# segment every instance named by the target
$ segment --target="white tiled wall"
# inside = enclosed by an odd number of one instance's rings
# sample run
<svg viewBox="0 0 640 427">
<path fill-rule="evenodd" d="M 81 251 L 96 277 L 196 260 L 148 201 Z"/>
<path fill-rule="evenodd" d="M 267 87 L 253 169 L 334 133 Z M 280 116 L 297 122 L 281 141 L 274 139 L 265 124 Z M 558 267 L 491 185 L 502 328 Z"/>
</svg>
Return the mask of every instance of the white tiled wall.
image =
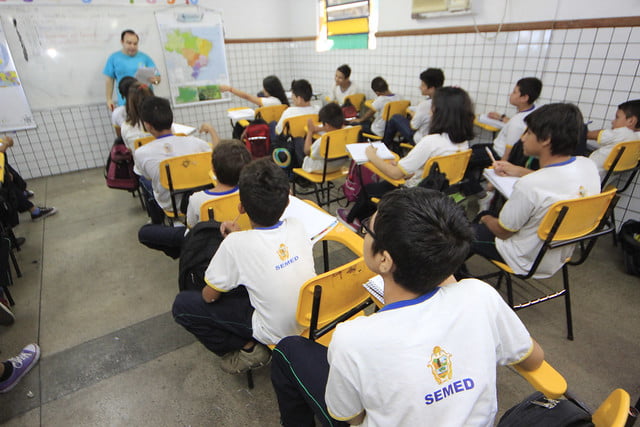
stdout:
<svg viewBox="0 0 640 427">
<path fill-rule="evenodd" d="M 352 79 L 366 89 L 373 77 L 380 75 L 386 78 L 392 90 L 415 103 L 419 102 L 419 73 L 427 67 L 439 67 L 445 71 L 446 84 L 464 87 L 475 101 L 477 112 L 498 111 L 513 114 L 513 108 L 508 103 L 508 95 L 519 77 L 536 76 L 542 79 L 544 86 L 539 103 L 565 101 L 577 103 L 587 120 L 591 120 L 590 129 L 608 128 L 619 103 L 640 97 L 640 27 L 521 31 L 477 34 L 473 33 L 378 38 L 378 49 L 372 51 L 360 50 L 316 53 L 313 42 L 227 44 L 227 56 L 232 85 L 252 93 L 260 91 L 262 78 L 270 74 L 278 74 L 286 88 L 293 78 L 307 78 L 317 92 L 325 92 L 332 86 L 335 67 L 347 62 L 353 70 Z M 13 150 L 13 162 L 26 178 L 43 176 L 102 166 L 114 136 L 104 106 L 101 104 L 34 112 L 38 129 L 17 132 L 17 143 Z M 219 129 L 222 137 L 229 137 L 231 128 L 226 117 L 226 108 L 245 105 L 236 98 L 232 102 L 175 109 L 176 121 L 194 126 L 208 120 Z M 618 217 L 640 217 L 640 183 L 632 185 L 618 204 Z M 487 132 L 479 133 L 478 138 L 485 140 L 491 138 Z"/>
</svg>

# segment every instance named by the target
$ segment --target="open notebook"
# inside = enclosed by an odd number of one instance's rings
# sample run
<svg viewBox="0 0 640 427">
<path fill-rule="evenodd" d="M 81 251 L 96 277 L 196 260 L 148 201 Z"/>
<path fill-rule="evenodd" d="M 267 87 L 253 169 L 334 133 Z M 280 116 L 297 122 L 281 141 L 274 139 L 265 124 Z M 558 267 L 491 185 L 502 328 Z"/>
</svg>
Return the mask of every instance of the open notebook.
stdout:
<svg viewBox="0 0 640 427">
<path fill-rule="evenodd" d="M 500 120 L 490 119 L 486 113 L 482 114 L 477 118 L 478 122 L 482 123 L 486 125 L 492 126 L 498 129 L 502 129 L 504 127 L 505 123 Z"/>
<path fill-rule="evenodd" d="M 384 283 L 382 278 L 379 274 L 370 279 L 365 283 L 363 285 L 371 295 L 379 301 L 381 305 L 384 305 Z"/>
<path fill-rule="evenodd" d="M 517 177 L 505 176 L 500 176 L 495 173 L 494 169 L 484 169 L 483 174 L 488 181 L 492 183 L 497 190 L 506 198 L 510 198 L 515 183 L 521 178 Z"/>
<path fill-rule="evenodd" d="M 368 162 L 368 159 L 365 153 L 365 149 L 370 145 L 373 145 L 377 150 L 377 154 L 380 158 L 385 159 L 393 159 L 395 158 L 393 154 L 387 147 L 383 142 L 375 142 L 371 143 L 365 143 L 347 144 L 346 147 L 352 159 L 358 164 L 362 164 Z"/>
<path fill-rule="evenodd" d="M 305 229 L 308 236 L 312 242 L 319 240 L 337 224 L 337 219 L 329 214 L 325 211 L 317 208 L 305 202 L 294 196 L 289 195 L 290 202 L 283 214 L 281 219 L 291 218 L 292 217 L 303 223 Z"/>
</svg>

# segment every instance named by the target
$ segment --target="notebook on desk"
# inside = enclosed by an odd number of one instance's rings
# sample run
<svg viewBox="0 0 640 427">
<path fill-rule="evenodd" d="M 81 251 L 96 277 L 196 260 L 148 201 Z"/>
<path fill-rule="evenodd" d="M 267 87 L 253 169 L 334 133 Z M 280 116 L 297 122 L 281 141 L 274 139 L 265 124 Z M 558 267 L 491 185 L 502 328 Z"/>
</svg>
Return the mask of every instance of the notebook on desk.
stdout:
<svg viewBox="0 0 640 427">
<path fill-rule="evenodd" d="M 482 114 L 477 118 L 478 122 L 494 127 L 498 129 L 502 129 L 504 127 L 505 123 L 500 120 L 496 120 L 488 117 L 489 116 L 485 113 L 486 114 Z"/>
<path fill-rule="evenodd" d="M 302 223 L 310 240 L 314 242 L 320 239 L 336 225 L 337 221 L 336 217 L 332 216 L 325 211 L 317 208 L 309 204 L 294 196 L 289 195 L 289 204 L 282 215 L 281 219 L 291 218 L 295 218 Z"/>
<path fill-rule="evenodd" d="M 377 150 L 377 155 L 381 158 L 387 160 L 387 159 L 391 160 L 395 159 L 394 155 L 387 147 L 383 142 L 374 142 L 372 143 L 365 143 L 347 144 L 346 147 L 351 157 L 357 164 L 361 164 L 365 163 L 369 161 L 365 153 L 366 148 L 370 145 L 373 145 Z"/>
<path fill-rule="evenodd" d="M 380 302 L 381 305 L 384 305 L 384 281 L 380 275 L 376 275 L 363 284 L 363 286 L 376 300 Z"/>
<path fill-rule="evenodd" d="M 497 190 L 507 199 L 511 196 L 515 184 L 519 179 L 519 177 L 503 176 L 497 175 L 494 169 L 485 169 L 483 174 L 488 181 L 492 183 Z"/>
</svg>

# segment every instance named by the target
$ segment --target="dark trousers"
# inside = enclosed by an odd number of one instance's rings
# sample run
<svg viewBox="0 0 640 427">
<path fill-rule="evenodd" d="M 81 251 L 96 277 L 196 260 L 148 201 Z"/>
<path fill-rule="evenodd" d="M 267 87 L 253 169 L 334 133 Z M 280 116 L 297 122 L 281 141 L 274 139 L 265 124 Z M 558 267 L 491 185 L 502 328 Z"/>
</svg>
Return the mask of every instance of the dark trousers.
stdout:
<svg viewBox="0 0 640 427">
<path fill-rule="evenodd" d="M 320 420 L 323 426 L 347 426 L 348 423 L 337 421 L 330 417 L 327 410 L 324 396 L 329 372 L 329 365 L 327 359 L 327 348 L 300 336 L 292 336 L 285 338 L 279 342 L 272 355 L 271 380 L 276 393 L 281 416 L 281 424 L 286 427 L 297 427 L 314 426 L 314 416 Z"/>
<path fill-rule="evenodd" d="M 400 147 L 394 141 L 395 134 L 399 132 L 406 141 L 414 145 L 413 136 L 415 132 L 411 127 L 409 119 L 405 116 L 400 114 L 395 114 L 386 124 L 383 140 L 387 146 L 393 151 L 398 152 Z"/>
<path fill-rule="evenodd" d="M 139 241 L 142 244 L 152 249 L 163 251 L 168 256 L 174 259 L 179 258 L 186 228 L 182 227 L 176 227 L 166 226 L 162 224 L 146 224 L 140 228 L 138 235 Z"/>
<path fill-rule="evenodd" d="M 172 309 L 174 320 L 192 334 L 206 347 L 217 355 L 222 356 L 229 352 L 241 349 L 244 345 L 252 339 L 252 316 L 254 309 L 251 305 L 247 291 L 243 285 L 222 295 L 220 299 L 212 303 L 206 303 L 203 299 L 200 291 L 183 291 L 176 296 Z"/>
<path fill-rule="evenodd" d="M 379 198 L 388 192 L 397 188 L 385 180 L 381 182 L 375 183 L 365 185 L 361 190 L 354 204 L 347 217 L 347 222 L 353 222 L 354 219 L 362 220 L 372 215 L 376 209 L 376 205 L 370 201 L 371 196 Z"/>
<path fill-rule="evenodd" d="M 153 224 L 163 224 L 165 215 L 163 210 L 158 204 L 154 197 L 152 185 L 151 181 L 142 176 L 139 176 L 140 189 L 145 200 L 145 205 L 147 209 L 147 212 L 152 221 Z"/>
<path fill-rule="evenodd" d="M 7 173 L 11 175 L 10 179 L 12 184 L 10 187 L 14 193 L 16 197 L 17 201 L 17 208 L 19 213 L 30 211 L 34 205 L 28 199 L 25 193 L 27 187 L 26 183 L 19 173 L 7 163 L 5 163 L 5 168 Z"/>
<path fill-rule="evenodd" d="M 495 243 L 495 236 L 485 224 L 472 224 L 475 234 L 475 238 L 472 243 L 470 256 L 474 254 L 480 255 L 486 258 L 505 263 L 504 260 L 497 250 Z"/>
</svg>

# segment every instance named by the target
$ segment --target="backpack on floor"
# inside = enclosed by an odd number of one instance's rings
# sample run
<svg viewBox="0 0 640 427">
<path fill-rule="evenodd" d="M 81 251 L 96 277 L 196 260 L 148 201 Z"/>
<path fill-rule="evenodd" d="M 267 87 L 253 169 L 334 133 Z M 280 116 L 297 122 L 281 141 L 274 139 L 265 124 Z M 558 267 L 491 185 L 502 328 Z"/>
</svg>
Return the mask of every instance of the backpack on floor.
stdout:
<svg viewBox="0 0 640 427">
<path fill-rule="evenodd" d="M 358 112 L 354 105 L 348 100 L 346 100 L 344 104 L 343 104 L 341 108 L 343 113 L 344 119 L 345 124 L 349 124 L 350 122 L 358 117 Z"/>
<path fill-rule="evenodd" d="M 359 194 L 364 186 L 370 184 L 379 182 L 380 177 L 368 169 L 361 166 L 352 161 L 349 170 L 347 178 L 343 186 L 343 192 L 348 201 L 353 202 L 357 200 Z"/>
<path fill-rule="evenodd" d="M 196 290 L 201 291 L 205 285 L 204 276 L 206 270 L 213 256 L 217 250 L 223 239 L 220 229 L 221 223 L 216 221 L 201 221 L 187 233 L 183 241 L 180 254 L 178 282 L 180 291 L 187 290 Z"/>
<path fill-rule="evenodd" d="M 242 140 L 254 159 L 271 155 L 271 134 L 269 125 L 263 120 L 257 119 L 252 122 L 245 130 L 242 135 Z"/>
<path fill-rule="evenodd" d="M 132 191 L 138 188 L 138 176 L 133 172 L 134 164 L 133 157 L 131 152 L 126 146 L 121 138 L 116 138 L 107 159 L 104 175 L 106 180 L 107 186 L 111 188 Z"/>
</svg>

